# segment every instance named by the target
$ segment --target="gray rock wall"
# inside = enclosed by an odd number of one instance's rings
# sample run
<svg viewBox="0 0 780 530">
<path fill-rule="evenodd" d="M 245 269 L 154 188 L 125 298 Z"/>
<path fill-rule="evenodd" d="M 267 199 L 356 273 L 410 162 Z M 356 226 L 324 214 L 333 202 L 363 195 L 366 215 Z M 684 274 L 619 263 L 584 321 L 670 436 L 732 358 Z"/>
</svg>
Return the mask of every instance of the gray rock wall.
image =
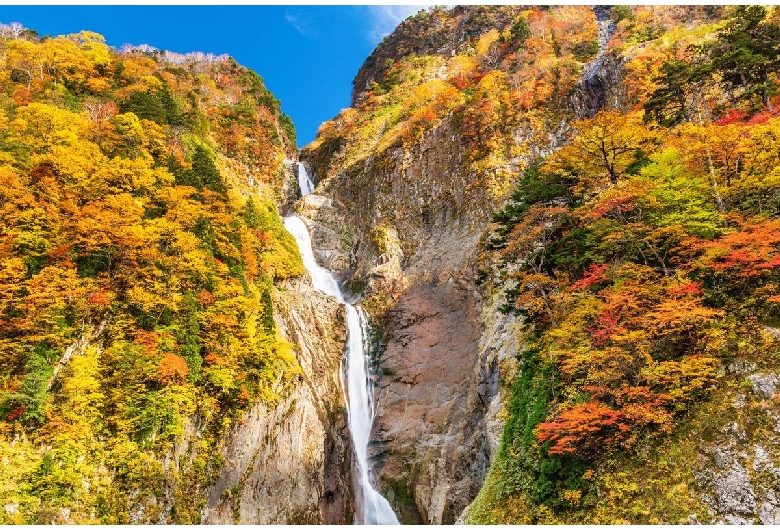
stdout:
<svg viewBox="0 0 780 530">
<path fill-rule="evenodd" d="M 225 463 L 217 480 L 206 492 L 207 505 L 201 522 L 212 524 L 346 524 L 352 523 L 353 501 L 349 484 L 352 452 L 339 377 L 344 341 L 344 310 L 331 299 L 313 290 L 307 281 L 297 280 L 283 284 L 275 301 L 276 322 L 283 336 L 293 344 L 302 372 L 290 393 L 273 409 L 258 403 L 232 427 L 221 448 Z"/>
<path fill-rule="evenodd" d="M 410 152 L 395 148 L 367 159 L 361 167 L 320 184 L 316 194 L 299 203 L 299 213 L 310 228 L 320 262 L 370 299 L 369 308 L 378 322 L 385 347 L 378 360 L 375 399 L 377 411 L 369 454 L 379 490 L 388 497 L 404 523 L 453 523 L 479 490 L 493 452 L 484 418 L 498 388 L 498 364 L 479 343 L 482 332 L 482 297 L 475 283 L 477 243 L 489 220 L 492 199 L 479 187 L 469 186 L 473 176 L 463 169 L 460 138 L 450 122 L 445 121 Z"/>
<path fill-rule="evenodd" d="M 736 362 L 729 365 L 729 370 L 746 383 L 730 395 L 732 406 L 722 413 L 723 425 L 711 443 L 702 440 L 699 458 L 692 467 L 694 477 L 700 496 L 709 510 L 714 524 L 780 524 L 780 409 L 777 404 L 780 397 L 780 375 L 773 371 L 758 369 L 755 364 L 748 362 Z"/>
</svg>

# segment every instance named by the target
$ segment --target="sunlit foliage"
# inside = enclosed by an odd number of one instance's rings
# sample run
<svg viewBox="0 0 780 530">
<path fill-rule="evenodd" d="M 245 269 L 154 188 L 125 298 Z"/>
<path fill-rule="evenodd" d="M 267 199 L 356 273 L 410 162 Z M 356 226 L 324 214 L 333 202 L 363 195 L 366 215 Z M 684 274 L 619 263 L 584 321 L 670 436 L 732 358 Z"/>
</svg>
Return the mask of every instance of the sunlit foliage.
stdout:
<svg viewBox="0 0 780 530">
<path fill-rule="evenodd" d="M 273 323 L 273 282 L 304 272 L 293 238 L 284 230 L 272 199 L 256 192 L 272 192 L 281 171 L 282 158 L 294 147 L 294 133 L 260 78 L 228 58 L 189 58 L 181 64 L 166 62 L 164 54 L 131 50 L 119 53 L 105 45 L 102 36 L 89 32 L 39 40 L 30 32 L 0 39 L 0 355 L 0 515 L 0 523 L 127 523 L 134 506 L 156 506 L 155 493 L 174 471 L 187 479 L 190 496 L 179 496 L 171 521 L 197 523 L 201 500 L 197 492 L 220 465 L 213 452 L 219 435 L 239 412 L 257 400 L 273 406 L 284 390 L 284 383 L 299 370 L 289 345 L 280 339 Z M 162 469 L 161 458 L 184 440 L 186 430 L 198 430 L 199 446 L 178 469 Z M 242 167 L 254 180 L 236 174 L 235 167 Z"/>
</svg>

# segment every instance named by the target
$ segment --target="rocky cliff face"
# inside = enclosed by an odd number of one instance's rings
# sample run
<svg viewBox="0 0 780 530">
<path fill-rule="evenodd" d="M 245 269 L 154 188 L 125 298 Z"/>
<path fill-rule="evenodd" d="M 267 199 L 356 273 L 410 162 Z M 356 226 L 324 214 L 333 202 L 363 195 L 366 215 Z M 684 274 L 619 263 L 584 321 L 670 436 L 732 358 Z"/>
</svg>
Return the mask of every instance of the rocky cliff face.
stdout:
<svg viewBox="0 0 780 530">
<path fill-rule="evenodd" d="M 304 153 L 304 161 L 319 187 L 295 206 L 312 235 L 320 263 L 332 270 L 371 314 L 379 332 L 374 362 L 376 415 L 369 455 L 378 490 L 388 498 L 403 523 L 455 523 L 479 491 L 502 435 L 502 388 L 508 388 L 522 369 L 517 360 L 523 349 L 523 319 L 499 311 L 504 295 L 481 285 L 482 245 L 493 213 L 507 194 L 479 183 L 514 178 L 533 157 L 545 156 L 565 142 L 570 123 L 606 108 L 622 110 L 634 104 L 623 81 L 632 51 L 608 47 L 616 26 L 607 9 L 595 9 L 592 15 L 598 29 L 591 55 L 583 53 L 578 75 L 559 108 L 514 121 L 501 138 L 523 149 L 495 149 L 489 163 L 474 163 L 474 141 L 461 108 L 430 121 L 416 137 L 413 130 L 384 143 L 381 137 L 395 125 L 388 119 L 365 149 L 356 149 L 348 133 L 332 135 Z M 696 512 L 708 521 L 730 523 L 777 522 L 780 494 L 773 486 L 778 476 L 776 393 L 780 385 L 773 366 L 729 365 L 728 372 L 745 383 L 722 393 L 713 407 L 692 418 L 670 450 L 650 444 L 628 464 L 622 462 L 602 500 L 620 494 L 626 468 L 638 473 L 666 473 L 676 479 L 674 509 L 651 507 L 663 520 L 697 522 Z M 224 452 L 231 464 L 209 493 L 208 522 L 313 522 L 350 520 L 349 449 L 343 426 L 321 420 L 330 403 L 318 401 L 309 388 L 319 376 L 333 383 L 333 363 L 314 374 L 275 410 L 248 416 L 248 427 L 237 427 Z M 514 9 L 457 8 L 446 14 L 438 10 L 417 16 L 379 46 L 356 77 L 353 101 L 358 112 L 383 112 L 382 106 L 367 103 L 383 90 L 392 90 L 392 65 L 413 55 L 448 59 L 462 53 L 480 55 L 484 64 L 498 64 L 502 48 L 488 46 L 524 32 Z M 288 331 L 303 328 L 314 313 L 286 328 L 292 341 L 307 340 Z M 477 148 L 494 141 L 482 128 L 477 133 Z M 648 511 L 644 497 L 627 495 L 639 510 Z M 419 81 L 446 78 L 447 65 Z M 334 126 L 346 129 L 356 124 L 348 114 Z M 290 497 L 292 503 L 277 511 L 279 492 Z M 293 209 L 294 189 L 287 189 L 286 209 Z M 297 465 L 280 456 L 292 447 Z M 290 491 L 285 478 L 307 486 Z M 651 476 L 646 482 L 648 489 L 660 482 Z M 496 28 L 502 36 L 484 40 Z"/>
<path fill-rule="evenodd" d="M 440 10 L 427 11 L 423 10 L 413 17 L 402 22 L 392 34 L 387 36 L 367 58 L 353 81 L 353 104 L 365 91 L 369 90 L 372 82 L 382 82 L 388 62 L 397 61 L 413 54 L 418 55 L 435 54 L 443 56 L 451 56 L 469 47 L 472 41 L 495 27 L 503 27 L 511 24 L 519 11 L 524 8 L 517 6 L 455 6 L 446 15 Z"/>
<path fill-rule="evenodd" d="M 206 492 L 207 505 L 201 522 L 213 524 L 348 524 L 352 522 L 353 502 L 349 487 L 352 452 L 339 377 L 344 340 L 343 309 L 331 299 L 312 289 L 307 281 L 293 280 L 282 285 L 275 303 L 277 309 L 276 322 L 282 335 L 293 344 L 302 372 L 288 393 L 274 409 L 257 404 L 230 430 L 220 450 L 225 462 L 220 475 Z"/>
<path fill-rule="evenodd" d="M 691 464 L 691 471 L 697 492 L 714 524 L 778 524 L 780 520 L 780 491 L 776 485 L 780 474 L 780 453 L 777 449 L 780 432 L 780 417 L 776 404 L 780 389 L 780 379 L 776 370 L 768 369 L 750 361 L 736 361 L 727 367 L 727 373 L 745 381 L 743 385 L 726 393 L 718 404 L 719 418 L 708 432 L 699 432 L 701 439 L 696 458 Z"/>
<path fill-rule="evenodd" d="M 523 350 L 521 318 L 499 312 L 503 294 L 481 286 L 482 244 L 493 213 L 506 197 L 503 181 L 515 178 L 532 158 L 545 156 L 564 143 L 571 123 L 605 108 L 623 110 L 637 103 L 637 95 L 626 91 L 626 66 L 644 47 L 609 47 L 616 25 L 608 9 L 593 10 L 594 39 L 571 54 L 580 62 L 576 78 L 569 87 L 555 86 L 545 109 L 505 118 L 501 135 L 494 134 L 499 125 L 473 129 L 467 118 L 493 112 L 498 96 L 483 100 L 467 98 L 491 88 L 481 82 L 496 70 L 484 75 L 458 108 L 428 111 L 425 125 L 414 124 L 412 115 L 405 130 L 389 117 L 378 127 L 373 119 L 394 108 L 382 98 L 394 89 L 393 76 L 419 79 L 418 86 L 441 89 L 431 81 L 445 79 L 460 88 L 466 81 L 450 74 L 448 59 L 457 55 L 464 65 L 475 55 L 485 67 L 508 63 L 515 35 L 526 35 L 523 46 L 542 46 L 531 37 L 545 34 L 544 15 L 529 16 L 530 30 L 511 9 L 456 8 L 447 14 L 435 10 L 406 22 L 371 55 L 355 80 L 354 106 L 328 125 L 331 131 L 304 152 L 304 161 L 318 183 L 317 193 L 298 203 L 299 214 L 308 225 L 321 263 L 335 272 L 374 317 L 380 331 L 382 348 L 377 352 L 375 399 L 377 410 L 369 453 L 377 485 L 405 523 L 454 523 L 480 489 L 502 432 L 502 399 L 499 386 L 508 387 L 522 368 L 516 359 Z M 753 368 L 744 373 L 753 391 L 731 394 L 717 415 L 724 423 L 698 431 L 705 419 L 686 431 L 691 441 L 675 445 L 674 465 L 682 478 L 676 509 L 703 506 L 715 522 L 775 521 L 779 494 L 765 479 L 778 475 L 772 445 L 777 431 L 770 402 L 778 385 L 774 373 Z M 659 448 L 648 446 L 648 452 L 630 465 L 639 472 L 659 468 Z M 515 64 L 494 78 L 517 88 L 524 80 L 521 68 Z M 764 409 L 769 420 L 759 424 L 738 414 L 744 404 Z M 672 26 L 686 13 L 670 12 L 665 23 Z M 366 137 L 348 132 L 362 125 L 373 132 Z M 468 115 L 468 105 L 481 105 L 479 113 Z M 513 97 L 522 98 L 522 91 L 509 89 Z M 424 91 L 412 92 L 412 96 L 426 97 Z"/>
<path fill-rule="evenodd" d="M 487 208 L 471 208 L 489 201 L 487 195 L 469 189 L 467 173 L 458 171 L 461 146 L 451 124 L 445 123 L 413 150 L 394 149 L 379 155 L 357 171 L 323 183 L 317 191 L 322 195 L 305 197 L 300 212 L 307 220 L 322 262 L 348 280 L 355 291 L 371 294 L 365 304 L 380 324 L 385 349 L 378 360 L 376 397 L 377 411 L 369 454 L 380 489 L 396 508 L 405 523 L 452 523 L 478 490 L 491 458 L 484 413 L 497 391 L 498 372 L 495 357 L 480 347 L 482 297 L 475 285 L 476 250 L 481 228 L 487 223 Z"/>
<path fill-rule="evenodd" d="M 520 170 L 527 155 L 503 157 L 488 169 L 474 169 L 462 122 L 452 115 L 431 125 L 416 142 L 396 142 L 386 149 L 369 150 L 363 159 L 332 175 L 331 161 L 344 146 L 344 140 L 324 141 L 319 148 L 305 151 L 304 160 L 316 177 L 323 178 L 315 193 L 302 201 L 298 211 L 308 224 L 321 262 L 340 276 L 355 293 L 365 297 L 364 305 L 379 323 L 384 349 L 377 360 L 375 400 L 377 411 L 369 454 L 380 492 L 386 495 L 404 523 L 452 524 L 479 491 L 500 434 L 500 421 L 495 420 L 498 409 L 499 358 L 519 349 L 515 334 L 506 331 L 515 325 L 515 318 L 497 316 L 494 296 L 487 304 L 477 281 L 478 244 L 502 198 L 492 188 L 478 184 L 481 179 L 501 179 Z M 360 100 L 373 82 L 383 82 L 384 66 L 410 53 L 454 56 L 492 29 L 509 27 L 520 10 L 509 7 L 486 10 L 482 8 L 456 8 L 448 14 L 438 11 L 418 15 L 413 22 L 407 21 L 370 56 L 356 78 L 354 99 Z M 520 144 L 534 135 L 531 125 L 521 124 L 510 133 Z M 547 151 L 560 140 L 551 130 L 543 143 L 530 147 L 533 152 Z"/>
<path fill-rule="evenodd" d="M 594 60 L 585 67 L 583 75 L 574 92 L 572 101 L 576 116 L 581 119 L 593 117 L 598 111 L 605 108 L 620 109 L 625 105 L 626 98 L 625 85 L 619 81 L 624 75 L 624 58 L 613 50 L 609 50 L 609 42 L 615 30 L 615 23 L 610 17 L 610 9 L 606 6 L 593 6 L 598 26 L 598 51 Z"/>
</svg>

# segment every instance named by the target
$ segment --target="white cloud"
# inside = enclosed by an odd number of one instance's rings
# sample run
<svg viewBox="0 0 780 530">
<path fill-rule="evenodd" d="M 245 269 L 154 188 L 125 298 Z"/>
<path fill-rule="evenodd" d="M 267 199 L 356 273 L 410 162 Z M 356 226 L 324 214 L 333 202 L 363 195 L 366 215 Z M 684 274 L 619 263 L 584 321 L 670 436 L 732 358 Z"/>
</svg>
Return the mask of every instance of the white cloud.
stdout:
<svg viewBox="0 0 780 530">
<path fill-rule="evenodd" d="M 292 25 L 294 29 L 304 36 L 317 36 L 318 33 L 315 22 L 301 9 L 290 8 L 285 11 L 284 17 L 287 22 Z"/>
<path fill-rule="evenodd" d="M 362 32 L 363 36 L 373 45 L 377 45 L 386 36 L 394 31 L 398 24 L 406 18 L 430 7 L 430 5 L 376 5 L 357 6 L 355 13 L 362 18 L 365 28 Z M 285 11 L 284 18 L 301 35 L 309 37 L 320 37 L 319 25 L 322 21 L 317 18 L 322 16 L 320 11 L 313 12 L 307 9 L 308 6 L 291 6 Z"/>
<path fill-rule="evenodd" d="M 373 44 L 378 44 L 387 35 L 393 32 L 398 24 L 409 16 L 417 13 L 421 10 L 427 9 L 429 5 L 372 5 L 368 7 L 369 23 L 365 33 L 367 39 Z"/>
</svg>

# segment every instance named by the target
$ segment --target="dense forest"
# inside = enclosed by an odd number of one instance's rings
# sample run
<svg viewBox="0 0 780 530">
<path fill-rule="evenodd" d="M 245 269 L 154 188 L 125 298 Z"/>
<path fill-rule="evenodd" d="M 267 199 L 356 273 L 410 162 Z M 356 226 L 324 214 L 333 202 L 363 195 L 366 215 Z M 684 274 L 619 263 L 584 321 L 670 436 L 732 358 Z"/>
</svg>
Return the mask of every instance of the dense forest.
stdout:
<svg viewBox="0 0 780 530">
<path fill-rule="evenodd" d="M 633 42 L 647 43 L 626 64 L 626 108 L 603 110 L 591 118 L 573 122 L 567 145 L 546 157 L 532 159 L 519 177 L 507 205 L 493 216 L 495 230 L 485 241 L 486 262 L 499 263 L 495 277 L 485 267 L 485 278 L 506 287 L 506 310 L 521 313 L 527 322 L 527 346 L 523 354 L 521 375 L 513 383 L 502 447 L 473 518 L 493 522 L 683 522 L 697 506 L 666 494 L 687 482 L 683 470 L 694 463 L 690 435 L 707 438 L 716 432 L 717 417 L 737 379 L 723 370 L 737 358 L 770 369 L 778 364 L 780 253 L 780 158 L 777 150 L 780 122 L 776 109 L 780 35 L 778 11 L 752 6 L 730 10 L 726 18 L 688 30 L 665 30 L 662 19 L 652 18 L 653 27 L 642 29 L 636 12 L 611 11 L 617 22 L 611 46 L 629 51 Z M 773 426 L 757 418 L 753 437 Z M 651 472 L 629 473 L 643 465 Z M 684 461 L 667 466 L 665 459 Z"/>
<path fill-rule="evenodd" d="M 198 523 L 201 501 L 195 493 L 220 463 L 210 456 L 221 434 L 251 400 L 274 402 L 297 367 L 289 345 L 277 337 L 273 317 L 272 293 L 275 279 L 299 275 L 303 270 L 294 240 L 283 228 L 274 203 L 274 182 L 281 178 L 283 158 L 295 148 L 294 129 L 258 76 L 227 57 L 162 53 L 152 49 L 111 50 L 100 35 L 88 32 L 39 40 L 34 32 L 14 25 L 4 26 L 0 47 L 0 366 L 0 504 L 0 523 L 128 523 L 133 504 L 160 493 L 164 455 L 197 418 L 202 435 L 178 483 L 176 523 Z"/>
</svg>

